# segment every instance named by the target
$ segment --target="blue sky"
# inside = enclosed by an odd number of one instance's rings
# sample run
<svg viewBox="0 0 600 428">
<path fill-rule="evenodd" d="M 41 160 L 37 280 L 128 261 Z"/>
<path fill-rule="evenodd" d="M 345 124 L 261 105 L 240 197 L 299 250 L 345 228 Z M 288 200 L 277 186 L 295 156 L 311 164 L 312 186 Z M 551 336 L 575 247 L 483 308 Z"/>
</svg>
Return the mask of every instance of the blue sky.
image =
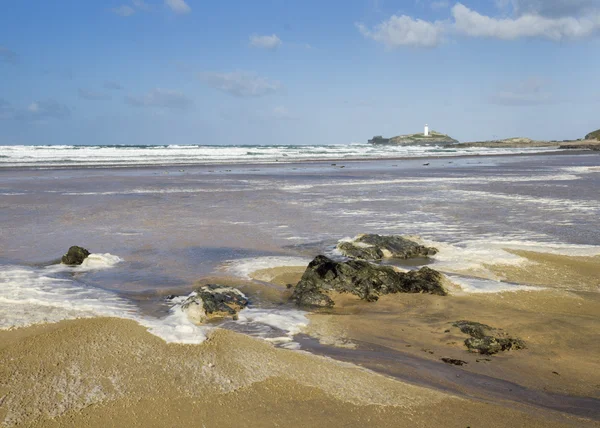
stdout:
<svg viewBox="0 0 600 428">
<path fill-rule="evenodd" d="M 0 145 L 21 144 L 339 144 L 365 141 L 376 133 L 389 136 L 420 131 L 425 123 L 462 141 L 523 136 L 540 139 L 578 138 L 600 127 L 600 0 L 465 0 L 461 3 L 443 0 L 246 1 L 172 0 L 65 0 L 45 1 L 19 0 L 0 4 Z"/>
</svg>

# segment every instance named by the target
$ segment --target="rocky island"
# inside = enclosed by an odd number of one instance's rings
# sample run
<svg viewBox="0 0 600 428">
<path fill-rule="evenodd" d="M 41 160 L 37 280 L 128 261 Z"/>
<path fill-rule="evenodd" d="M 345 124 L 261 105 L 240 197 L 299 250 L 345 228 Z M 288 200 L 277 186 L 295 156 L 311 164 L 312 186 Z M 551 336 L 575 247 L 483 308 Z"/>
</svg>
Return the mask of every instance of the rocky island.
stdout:
<svg viewBox="0 0 600 428">
<path fill-rule="evenodd" d="M 381 136 L 376 136 L 369 140 L 368 141 L 369 144 L 380 145 L 428 145 L 451 144 L 455 144 L 459 142 L 447 135 L 435 131 L 431 131 L 426 134 L 422 133 L 414 134 L 402 135 L 389 138 L 385 138 Z"/>
</svg>

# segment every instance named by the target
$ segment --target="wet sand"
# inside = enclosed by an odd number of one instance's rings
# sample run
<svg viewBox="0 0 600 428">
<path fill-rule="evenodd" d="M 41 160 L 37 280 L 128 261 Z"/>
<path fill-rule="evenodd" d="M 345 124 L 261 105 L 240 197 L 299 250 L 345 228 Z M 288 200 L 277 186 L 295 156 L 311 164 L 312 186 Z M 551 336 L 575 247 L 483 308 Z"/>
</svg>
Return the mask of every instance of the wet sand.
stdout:
<svg viewBox="0 0 600 428">
<path fill-rule="evenodd" d="M 508 407 L 500 403 L 493 404 L 464 398 L 398 381 L 354 366 L 301 352 L 277 349 L 267 343 L 225 330 L 216 330 L 207 342 L 200 345 L 166 344 L 132 321 L 107 318 L 67 321 L 54 324 L 0 332 L 0 416 L 7 426 L 52 427 L 74 427 L 251 426 L 308 426 L 455 427 L 476 426 L 583 427 L 596 425 L 588 420 L 514 404 Z"/>
<path fill-rule="evenodd" d="M 309 316 L 311 322 L 305 332 L 326 345 L 357 348 L 359 344 L 380 346 L 404 354 L 439 362 L 443 356 L 468 362 L 460 369 L 514 383 L 536 390 L 576 396 L 600 398 L 600 296 L 597 292 L 579 291 L 597 281 L 600 265 L 598 257 L 572 257 L 528 252 L 528 256 L 537 260 L 545 260 L 557 269 L 565 264 L 581 274 L 574 291 L 562 282 L 562 276 L 546 276 L 543 284 L 551 288 L 536 291 L 524 291 L 476 294 L 455 293 L 445 297 L 416 294 L 403 294 L 382 296 L 377 303 L 368 303 L 349 295 L 335 295 L 336 307 L 331 310 L 321 310 Z M 463 319 L 484 323 L 526 341 L 527 349 L 486 357 L 468 352 L 463 342 L 468 337 L 450 324 Z M 278 283 L 282 291 L 285 283 L 298 281 L 304 269 L 290 267 L 273 269 L 273 281 L 286 278 Z M 535 268 L 531 266 L 513 267 L 511 280 L 532 276 L 544 277 L 535 270 L 547 271 L 549 265 L 541 264 Z M 374 361 L 381 371 L 391 370 L 387 362 Z M 402 373 L 402 369 L 395 366 L 394 371 Z"/>
</svg>

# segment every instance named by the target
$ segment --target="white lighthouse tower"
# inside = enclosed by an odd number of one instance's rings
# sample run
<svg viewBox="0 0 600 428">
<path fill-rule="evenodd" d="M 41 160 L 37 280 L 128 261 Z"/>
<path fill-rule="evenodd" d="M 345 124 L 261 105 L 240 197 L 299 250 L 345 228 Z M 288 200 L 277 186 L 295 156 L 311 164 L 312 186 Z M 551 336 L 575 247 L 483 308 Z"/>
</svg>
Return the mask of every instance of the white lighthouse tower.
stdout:
<svg viewBox="0 0 600 428">
<path fill-rule="evenodd" d="M 424 136 L 427 137 L 429 136 L 429 129 L 428 124 L 425 124 L 424 131 Z"/>
</svg>

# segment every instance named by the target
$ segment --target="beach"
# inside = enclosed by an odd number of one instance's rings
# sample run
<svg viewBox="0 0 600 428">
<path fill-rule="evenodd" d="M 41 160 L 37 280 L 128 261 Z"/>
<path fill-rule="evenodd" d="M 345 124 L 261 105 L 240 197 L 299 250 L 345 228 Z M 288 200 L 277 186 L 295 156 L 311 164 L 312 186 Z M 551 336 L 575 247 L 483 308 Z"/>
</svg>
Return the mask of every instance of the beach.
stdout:
<svg viewBox="0 0 600 428">
<path fill-rule="evenodd" d="M 583 427 L 600 425 L 600 231 L 596 226 L 600 205 L 600 156 L 595 152 L 544 151 L 496 156 L 490 153 L 380 159 L 297 159 L 259 163 L 246 159 L 227 163 L 118 165 L 99 158 L 77 161 L 8 164 L 0 168 L 0 422 L 5 426 L 59 427 L 74 426 L 258 426 Z M 444 274 L 449 295 L 388 294 L 370 303 L 348 294 L 335 295 L 333 309 L 302 308 L 290 301 L 291 291 L 312 259 L 320 254 L 343 261 L 336 244 L 364 233 L 408 236 L 439 251 L 429 259 L 407 260 L 386 259 L 382 263 L 404 270 L 428 266 Z M 186 296 L 201 284 L 219 284 L 238 288 L 251 302 L 237 318 L 194 326 L 172 296 Z M 489 356 L 468 352 L 463 341 L 468 337 L 454 325 L 459 320 L 477 321 L 523 341 L 526 347 Z M 80 267 L 63 266 L 58 261 L 71 245 L 81 245 L 93 253 Z M 446 364 L 441 358 L 463 361 L 463 365 Z"/>
</svg>

